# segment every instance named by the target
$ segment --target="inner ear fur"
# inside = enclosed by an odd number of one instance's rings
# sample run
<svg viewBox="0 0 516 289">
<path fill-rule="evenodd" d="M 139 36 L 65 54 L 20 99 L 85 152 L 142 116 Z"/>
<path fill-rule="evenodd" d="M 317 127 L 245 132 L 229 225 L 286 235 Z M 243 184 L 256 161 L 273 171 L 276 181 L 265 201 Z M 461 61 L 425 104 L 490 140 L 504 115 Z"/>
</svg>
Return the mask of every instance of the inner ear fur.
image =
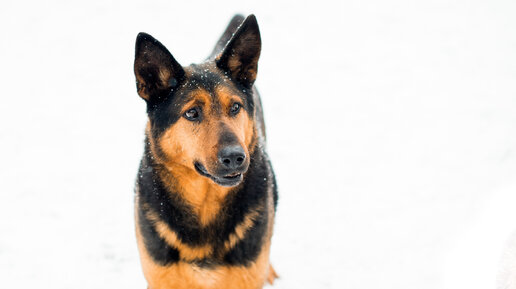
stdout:
<svg viewBox="0 0 516 289">
<path fill-rule="evenodd" d="M 176 61 L 168 50 L 157 40 L 150 35 L 145 33 L 139 33 L 136 40 L 134 70 L 136 78 L 137 88 L 138 93 L 145 101 L 158 101 L 164 99 L 176 87 L 177 87 L 184 78 L 185 73 L 180 64 Z"/>
<path fill-rule="evenodd" d="M 254 15 L 249 15 L 243 22 L 231 38 L 221 53 L 216 59 L 216 63 L 218 67 L 227 73 L 229 73 L 232 78 L 246 87 L 251 87 L 256 79 L 258 66 L 258 62 L 261 50 L 261 39 L 258 24 Z"/>
</svg>

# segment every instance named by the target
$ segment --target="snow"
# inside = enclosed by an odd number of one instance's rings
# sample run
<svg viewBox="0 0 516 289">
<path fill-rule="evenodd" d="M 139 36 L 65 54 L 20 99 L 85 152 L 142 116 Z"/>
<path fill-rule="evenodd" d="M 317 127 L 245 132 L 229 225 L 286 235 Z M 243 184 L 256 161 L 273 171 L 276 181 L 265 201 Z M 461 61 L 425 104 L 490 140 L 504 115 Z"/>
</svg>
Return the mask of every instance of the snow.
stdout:
<svg viewBox="0 0 516 289">
<path fill-rule="evenodd" d="M 273 288 L 496 288 L 515 288 L 516 248 L 515 194 L 516 186 L 516 17 L 516 2 L 500 0 L 488 1 L 444 0 L 430 1 L 228 1 L 184 2 L 158 1 L 3 1 L 0 13 L 0 75 L 3 83 L 0 103 L 0 282 L 2 288 L 146 288 L 139 264 L 133 225 L 133 186 L 143 145 L 143 132 L 146 121 L 144 103 L 137 95 L 132 70 L 136 33 L 146 31 L 164 43 L 183 66 L 206 58 L 233 13 L 256 13 L 262 34 L 263 46 L 257 85 L 262 95 L 267 124 L 268 148 L 279 181 L 280 199 L 272 248 L 272 261 L 281 278 Z"/>
</svg>

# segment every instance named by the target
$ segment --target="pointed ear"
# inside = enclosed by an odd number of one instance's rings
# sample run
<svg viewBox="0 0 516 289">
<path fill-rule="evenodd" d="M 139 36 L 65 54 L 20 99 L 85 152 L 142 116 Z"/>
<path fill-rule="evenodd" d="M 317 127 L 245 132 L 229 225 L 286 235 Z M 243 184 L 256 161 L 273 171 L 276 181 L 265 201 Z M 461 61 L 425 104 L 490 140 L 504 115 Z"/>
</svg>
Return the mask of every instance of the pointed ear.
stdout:
<svg viewBox="0 0 516 289">
<path fill-rule="evenodd" d="M 242 15 L 238 14 L 236 14 L 231 20 L 226 29 L 219 39 L 209 58 L 213 58 L 217 56 L 223 49 L 236 31 L 245 19 Z"/>
<path fill-rule="evenodd" d="M 259 29 L 255 15 L 249 15 L 244 21 L 233 35 L 221 53 L 216 59 L 217 66 L 232 77 L 235 81 L 239 82 L 246 87 L 251 87 L 256 79 L 258 64 L 261 48 L 261 41 Z"/>
<path fill-rule="evenodd" d="M 146 101 L 158 101 L 164 99 L 174 88 L 178 86 L 183 79 L 185 74 L 183 69 L 180 64 L 176 61 L 167 49 L 158 41 L 148 34 L 144 33 L 139 33 L 136 40 L 136 46 L 134 68 L 136 78 L 138 94 Z"/>
</svg>

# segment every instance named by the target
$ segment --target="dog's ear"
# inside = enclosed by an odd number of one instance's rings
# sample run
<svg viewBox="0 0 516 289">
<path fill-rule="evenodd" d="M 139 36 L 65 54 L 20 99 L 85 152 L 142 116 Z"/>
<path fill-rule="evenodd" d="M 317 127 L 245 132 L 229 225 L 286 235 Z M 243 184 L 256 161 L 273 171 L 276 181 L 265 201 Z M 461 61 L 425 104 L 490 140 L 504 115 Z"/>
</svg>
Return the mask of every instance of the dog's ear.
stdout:
<svg viewBox="0 0 516 289">
<path fill-rule="evenodd" d="M 251 87 L 256 79 L 258 64 L 261 48 L 261 41 L 259 29 L 255 15 L 249 15 L 243 22 L 231 38 L 221 53 L 216 59 L 217 66 L 232 77 L 236 81 L 249 88 Z"/>
<path fill-rule="evenodd" d="M 185 73 L 181 65 L 177 62 L 166 48 L 158 41 L 148 34 L 144 33 L 139 33 L 136 40 L 134 69 L 136 80 L 138 93 L 142 98 L 148 102 L 155 102 L 160 101 L 167 97 L 173 89 L 177 87 L 184 79 Z"/>
<path fill-rule="evenodd" d="M 235 32 L 239 27 L 245 19 L 242 15 L 238 14 L 236 14 L 231 20 L 223 34 L 221 36 L 211 54 L 209 58 L 212 58 L 218 55 L 226 45 L 229 41 Z"/>
</svg>

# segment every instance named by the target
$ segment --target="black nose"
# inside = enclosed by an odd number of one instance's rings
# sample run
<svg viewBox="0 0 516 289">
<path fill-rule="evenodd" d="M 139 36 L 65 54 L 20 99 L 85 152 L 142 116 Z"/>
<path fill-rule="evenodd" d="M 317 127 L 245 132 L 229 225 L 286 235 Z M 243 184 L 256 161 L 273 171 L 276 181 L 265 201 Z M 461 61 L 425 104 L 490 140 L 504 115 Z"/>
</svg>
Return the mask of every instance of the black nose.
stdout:
<svg viewBox="0 0 516 289">
<path fill-rule="evenodd" d="M 244 163 L 246 156 L 244 151 L 242 147 L 238 145 L 234 145 L 230 146 L 227 146 L 219 151 L 218 156 L 220 163 L 226 168 L 232 170 L 236 170 L 241 168 Z"/>
</svg>

